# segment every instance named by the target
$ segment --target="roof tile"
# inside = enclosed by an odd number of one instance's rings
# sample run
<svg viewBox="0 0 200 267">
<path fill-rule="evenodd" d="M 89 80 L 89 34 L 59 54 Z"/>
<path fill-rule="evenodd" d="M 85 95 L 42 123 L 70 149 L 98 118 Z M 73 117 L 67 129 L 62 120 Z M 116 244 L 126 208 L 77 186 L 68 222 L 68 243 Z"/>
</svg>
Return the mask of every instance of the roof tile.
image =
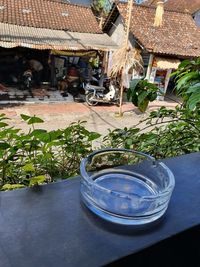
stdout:
<svg viewBox="0 0 200 267">
<path fill-rule="evenodd" d="M 188 12 L 192 14 L 199 10 L 200 10 L 200 0 L 168 0 L 165 4 L 165 9 L 177 11 L 182 12 Z M 143 4 L 150 6 L 155 6 L 156 4 L 159 0 L 149 0 Z"/>
<path fill-rule="evenodd" d="M 170 11 L 165 11 L 163 18 L 163 25 L 159 27 L 155 27 L 153 26 L 155 14 L 155 8 L 146 7 L 144 6 L 134 5 L 133 7 L 131 25 L 131 32 L 140 43 L 149 51 L 160 54 L 178 55 L 183 57 L 200 56 L 200 31 L 193 20 L 191 15 L 186 13 L 182 13 Z M 122 3 L 117 4 L 120 14 L 125 18 L 126 14 L 126 4 Z"/>
<path fill-rule="evenodd" d="M 0 0 L 0 6 L 5 6 L 5 8 L 0 11 L 0 22 L 18 25 L 22 26 L 26 26 L 40 28 L 47 28 L 57 30 L 67 30 L 75 32 L 96 33 L 102 33 L 94 16 L 91 9 L 87 7 L 79 5 L 75 5 L 64 3 L 58 1 L 42 0 Z M 63 12 L 68 13 L 68 16 L 63 16 L 62 14 Z M 31 12 L 23 12 L 24 9 Z"/>
</svg>

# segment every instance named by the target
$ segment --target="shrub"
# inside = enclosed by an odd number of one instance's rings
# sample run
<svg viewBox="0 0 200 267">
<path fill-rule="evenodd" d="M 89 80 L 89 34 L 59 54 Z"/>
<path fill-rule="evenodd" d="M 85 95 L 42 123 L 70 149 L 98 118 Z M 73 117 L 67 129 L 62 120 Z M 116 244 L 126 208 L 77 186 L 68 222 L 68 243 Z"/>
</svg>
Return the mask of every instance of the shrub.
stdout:
<svg viewBox="0 0 200 267">
<path fill-rule="evenodd" d="M 26 115 L 21 115 L 22 119 L 28 123 L 31 127 L 27 134 L 18 129 L 13 128 L 8 125 L 6 121 L 7 119 L 4 114 L 0 114 L 0 186 L 1 190 L 5 190 L 19 188 L 27 186 L 31 186 L 47 182 L 51 182 L 60 179 L 64 179 L 79 174 L 79 166 L 81 159 L 92 151 L 92 141 L 96 139 L 100 136 L 98 133 L 88 131 L 83 127 L 83 122 L 73 123 L 68 127 L 62 130 L 49 131 L 49 132 L 43 129 L 35 129 L 35 124 L 43 123 L 43 120 L 35 116 L 31 117 Z"/>
<path fill-rule="evenodd" d="M 177 106 L 175 110 L 163 108 L 162 106 L 159 110 L 151 112 L 148 118 L 145 119 L 146 125 L 142 128 L 135 126 L 130 128 L 118 129 L 111 131 L 108 135 L 104 137 L 104 143 L 105 147 L 122 148 L 132 149 L 144 152 L 153 156 L 158 159 L 163 158 L 177 156 L 189 153 L 194 152 L 200 151 L 200 113 L 198 110 L 194 111 L 191 111 L 186 108 Z"/>
</svg>

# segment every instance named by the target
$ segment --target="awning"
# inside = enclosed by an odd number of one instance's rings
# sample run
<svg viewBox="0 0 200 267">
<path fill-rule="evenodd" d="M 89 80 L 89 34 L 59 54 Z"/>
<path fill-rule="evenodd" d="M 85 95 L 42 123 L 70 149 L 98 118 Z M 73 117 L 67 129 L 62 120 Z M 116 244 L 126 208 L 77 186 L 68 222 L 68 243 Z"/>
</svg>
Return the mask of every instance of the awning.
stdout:
<svg viewBox="0 0 200 267">
<path fill-rule="evenodd" d="M 19 47 L 24 47 L 43 50 L 47 49 L 54 50 L 91 50 L 89 49 L 107 51 L 116 49 L 117 46 L 111 39 L 107 34 L 78 33 L 74 32 L 68 32 L 60 30 L 55 30 L 40 28 L 28 27 L 8 24 L 4 23 L 0 23 L 0 47 L 8 48 Z"/>
<path fill-rule="evenodd" d="M 85 51 L 77 50 L 79 51 L 64 50 L 66 51 L 58 50 L 51 50 L 51 54 L 53 55 L 62 56 L 75 56 L 80 57 L 84 56 L 91 57 L 96 57 L 96 56 L 98 52 L 93 50 L 91 51 Z"/>
<path fill-rule="evenodd" d="M 161 69 L 177 69 L 180 63 L 181 63 L 180 60 L 176 59 L 167 58 L 159 57 L 154 57 L 153 62 L 153 66 Z"/>
</svg>

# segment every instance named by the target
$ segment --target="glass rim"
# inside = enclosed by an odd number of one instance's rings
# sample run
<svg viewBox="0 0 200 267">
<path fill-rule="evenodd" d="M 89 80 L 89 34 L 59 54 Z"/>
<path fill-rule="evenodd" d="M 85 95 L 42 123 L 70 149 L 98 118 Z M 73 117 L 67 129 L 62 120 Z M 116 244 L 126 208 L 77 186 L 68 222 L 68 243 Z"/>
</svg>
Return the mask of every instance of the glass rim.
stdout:
<svg viewBox="0 0 200 267">
<path fill-rule="evenodd" d="M 80 166 L 80 170 L 81 176 L 84 180 L 84 181 L 88 183 L 92 186 L 104 192 L 105 193 L 110 193 L 114 194 L 119 197 L 130 197 L 130 200 L 133 196 L 133 194 L 121 192 L 119 192 L 115 190 L 111 190 L 104 187 L 94 182 L 95 181 L 91 178 L 96 175 L 89 176 L 86 170 L 86 168 L 87 164 L 91 162 L 91 160 L 94 156 L 104 154 L 108 154 L 112 152 L 121 153 L 125 152 L 132 153 L 143 156 L 148 159 L 152 161 L 152 164 L 156 166 L 160 166 L 166 171 L 168 176 L 169 182 L 168 186 L 165 188 L 160 192 L 155 195 L 147 196 L 138 196 L 139 199 L 149 200 L 153 200 L 162 197 L 166 196 L 171 193 L 175 185 L 175 180 L 174 175 L 172 172 L 164 163 L 157 160 L 153 157 L 145 153 L 136 151 L 134 150 L 118 148 L 107 148 L 109 149 L 104 149 L 96 151 L 88 155 L 86 158 L 82 159 Z M 121 170 L 119 169 L 112 169 L 114 170 L 119 172 Z M 122 170 L 126 172 L 132 172 L 125 169 Z M 134 197 L 137 197 L 137 194 L 134 194 Z"/>
</svg>

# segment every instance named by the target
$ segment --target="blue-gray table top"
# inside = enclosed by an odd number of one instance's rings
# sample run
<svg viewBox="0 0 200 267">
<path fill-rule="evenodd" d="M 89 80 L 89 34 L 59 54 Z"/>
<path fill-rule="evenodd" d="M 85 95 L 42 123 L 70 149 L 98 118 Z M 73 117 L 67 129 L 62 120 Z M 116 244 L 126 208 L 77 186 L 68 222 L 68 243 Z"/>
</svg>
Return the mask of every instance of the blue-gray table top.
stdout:
<svg viewBox="0 0 200 267">
<path fill-rule="evenodd" d="M 196 153 L 175 158 L 164 160 L 166 164 L 173 172 L 175 176 L 176 184 L 168 209 L 162 221 L 155 226 L 146 230 L 122 232 L 118 229 L 113 228 L 106 224 L 103 224 L 85 208 L 81 204 L 79 191 L 80 179 L 76 178 L 65 181 L 39 187 L 41 190 L 26 189 L 4 192 L 0 192 L 0 267 L 48 267 L 91 267 L 102 266 L 128 255 L 133 254 L 194 226 L 200 225 L 200 154 Z"/>
</svg>

